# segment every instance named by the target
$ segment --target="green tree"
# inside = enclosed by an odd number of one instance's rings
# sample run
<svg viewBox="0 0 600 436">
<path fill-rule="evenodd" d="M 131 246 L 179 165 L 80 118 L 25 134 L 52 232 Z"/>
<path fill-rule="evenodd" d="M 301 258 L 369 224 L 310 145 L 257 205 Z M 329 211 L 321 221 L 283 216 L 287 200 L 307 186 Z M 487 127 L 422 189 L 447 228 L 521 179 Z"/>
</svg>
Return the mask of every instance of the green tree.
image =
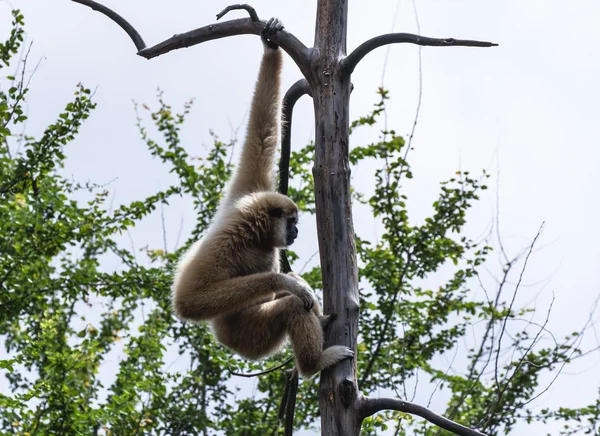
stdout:
<svg viewBox="0 0 600 436">
<path fill-rule="evenodd" d="M 153 140 L 140 115 L 138 129 L 150 152 L 178 176 L 178 183 L 154 195 L 112 210 L 106 203 L 109 192 L 105 187 L 68 180 L 60 173 L 68 146 L 73 146 L 79 129 L 95 107 L 88 89 L 78 84 L 72 100 L 38 139 L 19 133 L 25 120 L 24 107 L 28 81 L 24 66 L 0 83 L 0 335 L 4 351 L 0 364 L 4 390 L 0 397 L 0 434 L 119 435 L 278 434 L 283 431 L 276 416 L 286 377 L 280 370 L 260 377 L 256 394 L 242 397 L 232 385 L 230 369 L 249 371 L 283 360 L 283 355 L 259 364 L 241 361 L 214 341 L 207 326 L 179 322 L 170 311 L 170 274 L 181 252 L 204 232 L 217 206 L 221 190 L 231 170 L 230 157 L 234 141 L 222 142 L 216 137 L 206 156 L 194 162 L 180 142 L 179 134 L 192 103 L 177 114 L 159 95 L 157 108 L 148 112 L 161 137 Z M 410 220 L 403 186 L 412 179 L 404 140 L 393 131 L 382 131 L 376 142 L 352 147 L 351 162 L 356 168 L 369 159 L 376 159 L 375 190 L 369 198 L 355 191 L 355 200 L 367 205 L 386 228 L 377 243 L 357 237 L 361 284 L 361 310 L 358 355 L 360 387 L 365 394 L 383 388 L 395 390 L 401 398 L 410 398 L 419 375 L 426 374 L 432 387 L 449 395 L 445 416 L 491 435 L 510 433 L 516 424 L 537 421 L 564 423 L 564 429 L 555 434 L 600 434 L 600 401 L 579 409 L 532 409 L 527 405 L 547 387 L 540 385 L 540 377 L 586 354 L 578 347 L 584 330 L 544 348 L 539 342 L 546 325 L 518 324 L 528 310 L 512 307 L 520 282 L 509 286 L 511 274 L 522 274 L 534 243 L 513 260 L 507 257 L 497 290 L 486 290 L 487 299 L 477 300 L 474 290 L 480 287 L 478 272 L 490 251 L 489 241 L 477 242 L 462 234 L 467 212 L 485 186 L 486 174 L 475 177 L 464 171 L 441 183 L 439 198 L 433 203 L 431 216 L 418 225 Z M 122 234 L 172 197 L 183 196 L 192 200 L 196 223 L 186 242 L 175 253 L 149 248 L 143 261 L 122 243 Z M 315 147 L 311 144 L 292 154 L 290 195 L 308 215 L 314 213 L 314 192 L 310 170 Z M 387 412 L 365 419 L 364 434 L 376 434 L 391 426 L 397 434 L 445 435 L 449 433 L 404 413 Z M 298 428 L 314 427 L 318 419 L 317 384 L 314 379 L 301 382 L 295 422 Z M 453 352 L 475 324 L 485 326 L 475 348 L 467 351 L 465 366 L 450 372 L 437 357 Z M 0 46 L 0 67 L 7 68 L 23 42 L 23 16 L 15 9 L 10 38 Z M 352 124 L 352 129 L 375 125 L 385 110 L 386 90 L 378 90 L 379 100 L 372 111 Z M 115 381 L 109 385 L 98 375 L 109 352 L 122 353 Z M 453 268 L 450 278 L 431 289 L 419 283 L 442 268 Z M 165 358 L 178 353 L 190 364 L 186 372 L 170 371 Z M 321 285 L 320 268 L 314 268 L 303 275 L 317 291 Z M 119 256 L 121 268 L 109 271 L 102 263 L 107 256 Z M 143 306 L 144 317 L 138 320 L 134 315 Z"/>
</svg>

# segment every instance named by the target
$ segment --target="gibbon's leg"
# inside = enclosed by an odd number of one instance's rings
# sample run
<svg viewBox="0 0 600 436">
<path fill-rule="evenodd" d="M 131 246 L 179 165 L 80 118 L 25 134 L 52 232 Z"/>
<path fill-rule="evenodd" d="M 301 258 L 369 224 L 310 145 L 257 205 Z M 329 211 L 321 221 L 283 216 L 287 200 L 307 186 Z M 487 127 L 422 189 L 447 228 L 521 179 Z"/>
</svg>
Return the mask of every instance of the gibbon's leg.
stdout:
<svg viewBox="0 0 600 436">
<path fill-rule="evenodd" d="M 313 308 L 311 309 L 318 318 L 321 324 L 322 330 L 325 331 L 329 326 L 336 318 L 338 314 L 332 313 L 325 315 L 322 314 L 322 310 L 319 303 L 315 300 Z M 273 301 L 291 295 L 290 293 L 284 291 L 280 291 L 275 294 Z"/>
<path fill-rule="evenodd" d="M 252 359 L 257 359 L 275 353 L 283 344 L 287 332 L 289 336 L 293 347 L 297 367 L 302 375 L 311 375 L 317 372 L 320 368 L 322 349 L 322 329 L 319 321 L 312 311 L 306 311 L 300 299 L 293 295 L 289 295 L 269 302 L 247 308 L 237 313 L 220 318 L 214 325 L 215 335 L 219 341 L 243 356 Z"/>
<path fill-rule="evenodd" d="M 253 300 L 275 293 L 281 290 L 285 290 L 292 294 L 301 302 L 305 311 L 312 309 L 315 303 L 312 291 L 306 283 L 283 274 L 271 272 L 242 276 L 209 285 L 196 284 L 182 280 L 175 291 L 173 301 L 173 306 L 177 315 L 184 319 L 198 321 L 211 319 L 219 316 L 237 312 L 252 305 Z"/>
<path fill-rule="evenodd" d="M 267 356 L 278 350 L 283 344 L 286 333 L 290 338 L 294 352 L 297 367 L 302 375 L 309 376 L 346 358 L 353 356 L 353 351 L 343 346 L 335 346 L 322 350 L 323 342 L 321 322 L 312 311 L 306 311 L 302 303 L 296 296 L 290 295 L 259 305 L 253 306 L 234 314 L 220 318 L 214 323 L 215 336 L 221 342 L 241 355 L 252 359 L 256 359 Z"/>
<path fill-rule="evenodd" d="M 239 164 L 228 188 L 226 201 L 231 202 L 247 194 L 260 191 L 275 191 L 275 178 L 274 165 L 278 142 L 279 122 L 281 114 L 280 101 L 280 75 L 282 63 L 282 57 L 281 50 L 266 38 L 284 27 L 278 20 L 271 19 L 261 35 L 264 47 L 264 52 L 254 92 L 246 136 Z"/>
</svg>

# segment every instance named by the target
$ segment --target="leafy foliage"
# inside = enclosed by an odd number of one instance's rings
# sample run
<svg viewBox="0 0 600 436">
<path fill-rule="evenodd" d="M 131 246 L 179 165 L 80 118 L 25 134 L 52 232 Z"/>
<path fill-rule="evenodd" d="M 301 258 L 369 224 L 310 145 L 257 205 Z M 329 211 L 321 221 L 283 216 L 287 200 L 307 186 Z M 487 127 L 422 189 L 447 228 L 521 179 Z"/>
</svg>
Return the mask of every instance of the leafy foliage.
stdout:
<svg viewBox="0 0 600 436">
<path fill-rule="evenodd" d="M 174 112 L 159 93 L 156 111 L 144 106 L 161 137 L 153 140 L 145 125 L 144 117 L 138 114 L 138 130 L 153 156 L 161 160 L 179 180 L 175 186 L 114 210 L 106 204 L 109 192 L 102 186 L 74 182 L 61 175 L 66 146 L 74 146 L 79 128 L 95 108 L 89 89 L 78 84 L 72 100 L 38 139 L 14 133 L 27 119 L 22 106 L 28 89 L 22 65 L 20 80 L 9 75 L 0 89 L 0 273 L 0 333 L 5 353 L 0 361 L 0 373 L 7 378 L 0 399 L 0 434 L 78 434 L 231 435 L 278 434 L 283 431 L 275 418 L 285 379 L 283 371 L 273 372 L 257 380 L 256 393 L 241 395 L 228 369 L 248 371 L 283 360 L 283 355 L 259 364 L 241 361 L 215 342 L 207 326 L 182 323 L 172 316 L 169 293 L 171 272 L 181 252 L 203 233 L 210 221 L 231 168 L 230 161 L 233 145 L 216 138 L 205 158 L 190 158 L 178 135 L 193 102 L 186 103 L 181 113 Z M 376 188 L 369 198 L 355 191 L 355 198 L 370 207 L 385 229 L 377 243 L 357 237 L 362 288 L 358 363 L 361 390 L 366 394 L 379 389 L 392 389 L 405 399 L 411 395 L 408 385 L 425 372 L 437 389 L 450 395 L 446 416 L 493 434 L 506 434 L 518 423 L 558 421 L 566 423 L 562 435 L 580 431 L 598 435 L 599 402 L 579 409 L 529 410 L 528 405 L 542 389 L 539 376 L 584 354 L 578 349 L 582 331 L 545 348 L 538 345 L 545 326 L 538 329 L 530 323 L 509 338 L 514 358 L 499 359 L 506 324 L 524 315 L 501 297 L 509 274 L 520 265 L 518 258 L 507 260 L 497 293 L 479 302 L 471 288 L 478 285 L 478 271 L 491 249 L 487 241 L 475 242 L 462 234 L 467 212 L 477 199 L 487 175 L 475 177 L 464 171 L 441 183 L 439 198 L 433 203 L 431 216 L 419 224 L 410 220 L 403 185 L 413 177 L 406 156 L 404 140 L 393 131 L 383 131 L 377 143 L 353 147 L 350 158 L 354 167 L 371 158 L 379 164 L 374 176 Z M 123 246 L 121 235 L 175 195 L 191 199 L 196 223 L 187 241 L 175 252 L 147 249 L 149 266 L 136 261 L 136 254 Z M 290 195 L 306 213 L 315 213 L 313 182 L 310 172 L 315 147 L 311 144 L 292 154 Z M 393 424 L 397 434 L 447 434 L 407 416 L 389 412 L 365 420 L 364 434 L 375 434 Z M 466 368 L 450 373 L 438 358 L 454 350 L 476 322 L 485 326 L 476 348 L 469 351 Z M 313 427 L 318 417 L 316 379 L 301 382 L 296 417 L 297 427 Z M 8 66 L 23 40 L 23 16 L 14 10 L 13 29 L 7 41 L 0 45 L 0 65 Z M 352 129 L 375 125 L 384 108 L 387 92 L 379 89 L 380 101 L 370 113 L 353 123 Z M 451 273 L 448 280 L 430 290 L 423 280 L 443 268 Z M 188 369 L 175 372 L 165 363 L 180 354 Z M 320 269 L 314 268 L 304 276 L 317 289 L 321 288 Z M 107 256 L 117 256 L 123 265 L 115 271 L 102 267 Z M 115 373 L 111 383 L 101 375 L 107 371 Z"/>
</svg>

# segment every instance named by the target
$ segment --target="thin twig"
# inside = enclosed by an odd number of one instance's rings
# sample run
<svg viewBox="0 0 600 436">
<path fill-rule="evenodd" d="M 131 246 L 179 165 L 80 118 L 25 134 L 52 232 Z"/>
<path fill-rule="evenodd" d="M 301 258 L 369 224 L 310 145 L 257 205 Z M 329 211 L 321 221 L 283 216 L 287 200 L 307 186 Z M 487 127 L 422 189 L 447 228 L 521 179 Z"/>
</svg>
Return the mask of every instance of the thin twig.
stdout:
<svg viewBox="0 0 600 436">
<path fill-rule="evenodd" d="M 298 272 L 298 274 L 302 274 L 303 272 L 311 261 L 319 254 L 318 250 L 314 252 L 304 264 Z"/>
<path fill-rule="evenodd" d="M 503 386 L 498 393 L 496 401 L 488 408 L 487 415 L 487 419 L 483 427 L 485 430 L 491 423 L 493 418 L 506 390 L 510 385 L 515 376 L 516 376 L 523 365 L 528 362 L 526 358 L 533 348 L 539 341 L 538 339 L 543 331 L 545 331 L 548 323 L 555 299 L 554 295 L 547 311 L 545 320 L 543 324 L 539 329 L 536 335 L 530 344 L 524 352 L 523 355 L 509 378 L 508 371 L 503 380 Z M 515 346 L 515 350 L 519 344 L 518 342 Z M 525 329 L 527 329 L 526 325 Z"/>
<path fill-rule="evenodd" d="M 229 367 L 228 369 L 229 373 L 234 376 L 249 378 L 264 375 L 270 373 L 283 367 L 293 360 L 295 356 L 291 356 L 293 357 L 290 357 L 280 364 L 263 371 L 255 373 L 239 373 L 232 371 Z"/>
<path fill-rule="evenodd" d="M 382 71 L 381 82 L 381 89 L 385 88 L 384 85 L 385 77 L 388 61 L 389 56 L 391 48 L 390 44 L 386 49 Z M 398 0 L 395 8 L 394 15 L 392 21 L 392 26 L 391 31 L 394 32 L 397 20 L 399 10 L 402 0 Z M 385 127 L 386 132 L 387 130 L 387 115 L 385 115 L 386 120 Z"/>
<path fill-rule="evenodd" d="M 168 253 L 167 240 L 167 234 L 165 222 L 164 209 L 164 204 L 165 203 L 161 202 L 160 207 L 161 223 L 162 227 L 163 239 L 163 248 L 166 255 Z"/>
<path fill-rule="evenodd" d="M 179 244 L 180 239 L 182 232 L 184 221 L 183 215 L 182 214 L 180 221 L 180 223 L 177 236 L 174 247 L 174 251 L 177 251 Z"/>
<path fill-rule="evenodd" d="M 598 307 L 600 301 L 600 297 L 598 297 L 590 311 L 590 314 L 586 323 L 579 333 L 575 338 L 573 342 L 572 349 L 568 357 L 563 361 L 561 366 L 558 370 L 554 372 L 554 377 L 546 387 L 539 393 L 526 401 L 519 404 L 518 409 L 524 408 L 524 407 L 532 402 L 548 391 L 560 375 L 566 364 L 573 360 L 574 360 L 573 355 L 577 350 L 577 348 L 581 343 L 585 331 L 590 325 L 593 321 L 593 315 Z M 581 355 L 577 357 L 583 357 Z"/>
<path fill-rule="evenodd" d="M 379 353 L 385 337 L 386 333 L 395 314 L 395 307 L 398 296 L 402 289 L 404 279 L 412 259 L 413 252 L 411 250 L 407 255 L 406 261 L 398 279 L 399 286 L 395 291 L 390 303 L 391 311 L 390 316 L 388 316 L 379 332 L 377 345 L 371 355 L 365 369 L 358 384 L 362 386 L 365 383 L 369 376 L 376 359 L 379 357 Z M 405 335 L 402 340 L 405 341 Z"/>
<path fill-rule="evenodd" d="M 536 243 L 543 229 L 545 223 L 543 221 L 535 237 L 530 245 L 528 252 L 525 258 L 523 266 L 521 270 L 517 284 L 507 311 L 503 321 L 503 323 L 498 341 L 498 346 L 496 354 L 495 363 L 495 370 L 496 384 L 499 389 L 499 385 L 497 377 L 498 373 L 498 369 L 499 353 L 502 345 L 502 341 L 504 333 L 506 329 L 507 321 L 512 311 L 512 308 L 514 304 L 519 287 L 526 269 L 529 258 Z"/>
<path fill-rule="evenodd" d="M 419 78 L 418 97 L 416 110 L 414 119 L 411 131 L 408 140 L 403 158 L 403 161 L 401 165 L 401 174 L 405 162 L 412 147 L 412 143 L 419 117 L 421 107 L 422 103 L 423 87 L 422 55 L 422 48 L 420 45 L 418 48 L 418 70 Z M 420 24 L 416 7 L 415 0 L 412 1 L 417 30 L 420 34 Z"/>
</svg>

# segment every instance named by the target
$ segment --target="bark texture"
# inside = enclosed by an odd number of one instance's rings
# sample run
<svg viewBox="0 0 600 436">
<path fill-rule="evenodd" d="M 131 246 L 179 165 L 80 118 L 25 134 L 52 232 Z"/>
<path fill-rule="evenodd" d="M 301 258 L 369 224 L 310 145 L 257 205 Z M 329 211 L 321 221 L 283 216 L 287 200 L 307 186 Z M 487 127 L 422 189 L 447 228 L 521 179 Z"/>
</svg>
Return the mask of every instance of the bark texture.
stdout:
<svg viewBox="0 0 600 436">
<path fill-rule="evenodd" d="M 356 350 L 359 309 L 358 276 L 350 191 L 349 138 L 349 101 L 351 89 L 350 76 L 343 73 L 340 62 L 346 54 L 347 14 L 348 5 L 347 0 L 319 0 L 318 5 L 314 50 L 311 59 L 311 75 L 307 78 L 312 88 L 315 116 L 315 160 L 313 171 L 315 186 L 317 225 L 323 284 L 325 313 L 336 313 L 337 317 L 325 338 L 325 346 L 340 344 Z M 361 420 L 358 410 L 360 401 L 356 379 L 356 358 L 347 360 L 321 373 L 320 386 L 321 435 L 359 435 Z"/>
</svg>

